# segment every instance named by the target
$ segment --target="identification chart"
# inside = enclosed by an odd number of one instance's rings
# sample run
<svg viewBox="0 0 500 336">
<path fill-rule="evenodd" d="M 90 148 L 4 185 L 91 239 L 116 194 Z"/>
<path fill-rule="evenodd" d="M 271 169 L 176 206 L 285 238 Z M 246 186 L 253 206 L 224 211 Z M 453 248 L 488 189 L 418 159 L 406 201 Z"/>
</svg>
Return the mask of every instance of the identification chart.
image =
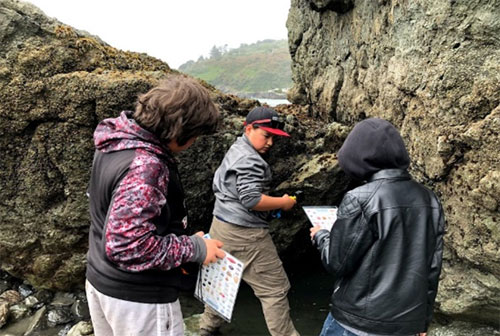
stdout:
<svg viewBox="0 0 500 336">
<path fill-rule="evenodd" d="M 230 322 L 243 271 L 243 263 L 225 251 L 226 255 L 223 259 L 218 259 L 217 262 L 202 266 L 199 272 L 195 292 L 195 297 L 212 308 L 226 321 Z"/>
<path fill-rule="evenodd" d="M 303 209 L 312 225 L 313 226 L 319 225 L 323 229 L 330 231 L 337 218 L 337 207 L 333 206 L 302 206 Z"/>
</svg>

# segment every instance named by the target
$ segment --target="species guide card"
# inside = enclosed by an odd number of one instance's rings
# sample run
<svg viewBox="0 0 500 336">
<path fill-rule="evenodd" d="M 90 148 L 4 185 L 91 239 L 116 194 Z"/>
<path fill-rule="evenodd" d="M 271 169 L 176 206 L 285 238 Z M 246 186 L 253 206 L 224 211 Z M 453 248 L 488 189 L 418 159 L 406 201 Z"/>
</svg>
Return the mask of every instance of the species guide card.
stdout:
<svg viewBox="0 0 500 336">
<path fill-rule="evenodd" d="M 337 218 L 337 207 L 333 206 L 302 206 L 303 209 L 312 225 L 313 226 L 319 225 L 323 229 L 330 231 Z"/>
<path fill-rule="evenodd" d="M 243 263 L 225 251 L 226 255 L 223 259 L 218 259 L 217 262 L 202 266 L 199 273 L 194 295 L 198 300 L 214 309 L 225 321 L 230 322 L 243 271 Z"/>
</svg>

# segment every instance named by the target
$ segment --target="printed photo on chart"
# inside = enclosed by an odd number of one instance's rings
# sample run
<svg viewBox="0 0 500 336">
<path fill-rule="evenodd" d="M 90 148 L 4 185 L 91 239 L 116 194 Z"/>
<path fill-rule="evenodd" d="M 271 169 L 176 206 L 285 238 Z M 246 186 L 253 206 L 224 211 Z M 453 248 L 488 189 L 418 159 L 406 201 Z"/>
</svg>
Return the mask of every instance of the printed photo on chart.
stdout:
<svg viewBox="0 0 500 336">
<path fill-rule="evenodd" d="M 243 271 L 243 263 L 225 251 L 226 255 L 223 259 L 218 259 L 217 262 L 202 266 L 199 273 L 194 295 L 198 299 L 212 308 L 226 321 L 230 322 Z"/>
<path fill-rule="evenodd" d="M 322 228 L 330 231 L 337 218 L 337 207 L 333 206 L 304 206 L 302 207 L 306 214 L 312 226 L 318 225 Z"/>
</svg>

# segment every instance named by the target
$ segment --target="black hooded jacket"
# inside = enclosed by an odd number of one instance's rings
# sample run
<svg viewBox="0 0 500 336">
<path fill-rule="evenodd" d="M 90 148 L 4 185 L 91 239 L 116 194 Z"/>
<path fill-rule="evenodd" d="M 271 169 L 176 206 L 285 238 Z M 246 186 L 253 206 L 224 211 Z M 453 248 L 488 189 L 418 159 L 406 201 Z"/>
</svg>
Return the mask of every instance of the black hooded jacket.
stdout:
<svg viewBox="0 0 500 336">
<path fill-rule="evenodd" d="M 339 207 L 337 220 L 331 231 L 321 230 L 314 237 L 324 265 L 333 274 L 335 283 L 331 312 L 334 318 L 342 324 L 368 333 L 390 335 L 408 335 L 426 331 L 431 320 L 434 301 L 436 296 L 442 260 L 443 238 L 445 226 L 441 204 L 433 192 L 412 179 L 406 169 L 409 163 L 408 153 L 398 132 L 389 122 L 379 119 L 367 119 L 357 125 L 349 135 L 338 154 L 339 164 L 348 175 L 366 180 L 365 184 L 348 192 L 344 197 Z"/>
</svg>

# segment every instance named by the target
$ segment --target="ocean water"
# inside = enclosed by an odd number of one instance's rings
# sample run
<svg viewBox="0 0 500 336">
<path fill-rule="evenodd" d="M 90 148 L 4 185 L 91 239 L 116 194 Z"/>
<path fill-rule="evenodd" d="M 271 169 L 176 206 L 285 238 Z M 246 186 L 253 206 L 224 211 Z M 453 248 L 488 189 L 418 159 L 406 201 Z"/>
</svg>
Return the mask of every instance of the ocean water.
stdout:
<svg viewBox="0 0 500 336">
<path fill-rule="evenodd" d="M 291 311 L 291 316 L 295 326 L 301 336 L 314 336 L 319 335 L 324 321 L 329 311 L 329 304 L 330 298 L 333 288 L 333 284 L 331 278 L 325 271 L 320 270 L 316 272 L 295 274 L 289 274 L 289 279 L 291 284 L 291 288 L 288 295 Z M 233 312 L 232 320 L 230 324 L 225 324 L 221 329 L 221 335 L 256 336 L 270 336 L 266 326 L 260 303 L 249 286 L 242 282 Z M 181 301 L 184 317 L 195 314 L 201 314 L 203 311 L 203 307 L 200 302 L 192 297 L 182 297 Z"/>
<path fill-rule="evenodd" d="M 266 104 L 272 107 L 282 104 L 290 104 L 290 102 L 286 99 L 277 99 L 259 98 L 251 98 L 258 100 L 260 103 L 265 104 Z"/>
</svg>

